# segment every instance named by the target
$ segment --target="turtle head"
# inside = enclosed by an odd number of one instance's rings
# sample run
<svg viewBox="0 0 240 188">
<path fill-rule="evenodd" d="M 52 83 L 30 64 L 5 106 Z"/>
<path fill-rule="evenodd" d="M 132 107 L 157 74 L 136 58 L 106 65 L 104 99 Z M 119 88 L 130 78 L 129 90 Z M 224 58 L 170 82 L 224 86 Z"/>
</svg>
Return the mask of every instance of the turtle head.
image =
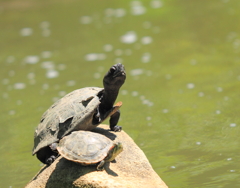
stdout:
<svg viewBox="0 0 240 188">
<path fill-rule="evenodd" d="M 118 89 L 124 84 L 126 77 L 126 73 L 124 67 L 121 63 L 116 63 L 118 64 L 113 65 L 109 70 L 104 77 L 103 82 L 103 84 L 105 89 L 109 89 L 113 90 L 118 88 Z"/>
<path fill-rule="evenodd" d="M 104 160 L 107 162 L 113 161 L 117 155 L 123 151 L 123 147 L 122 143 L 118 142 L 119 143 L 114 143 L 113 147 L 110 149 L 107 156 Z"/>
</svg>

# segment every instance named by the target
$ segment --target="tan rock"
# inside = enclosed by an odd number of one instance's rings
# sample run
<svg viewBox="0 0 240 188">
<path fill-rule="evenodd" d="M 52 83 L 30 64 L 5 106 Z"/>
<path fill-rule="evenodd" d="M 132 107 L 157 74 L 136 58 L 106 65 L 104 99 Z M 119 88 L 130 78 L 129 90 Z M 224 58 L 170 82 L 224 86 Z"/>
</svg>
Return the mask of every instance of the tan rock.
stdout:
<svg viewBox="0 0 240 188">
<path fill-rule="evenodd" d="M 152 168 L 148 160 L 145 155 L 142 151 L 127 134 L 123 131 L 114 133 L 109 131 L 108 132 L 109 126 L 105 125 L 100 125 L 94 131 L 105 135 L 114 141 L 122 143 L 124 148 L 123 152 L 119 154 L 113 162 L 105 164 L 105 171 L 96 171 L 96 165 L 90 166 L 83 166 L 79 164 L 72 162 L 60 157 L 52 164 L 48 167 L 44 166 L 39 172 L 28 184 L 25 188 L 167 188 L 166 185 Z"/>
</svg>

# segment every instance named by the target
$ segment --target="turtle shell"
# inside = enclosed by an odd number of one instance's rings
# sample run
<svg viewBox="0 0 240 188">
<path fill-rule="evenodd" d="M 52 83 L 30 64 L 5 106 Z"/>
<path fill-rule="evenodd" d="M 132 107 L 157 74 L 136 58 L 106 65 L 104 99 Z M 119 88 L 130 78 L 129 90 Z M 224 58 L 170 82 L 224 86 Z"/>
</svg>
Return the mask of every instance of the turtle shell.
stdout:
<svg viewBox="0 0 240 188">
<path fill-rule="evenodd" d="M 86 131 L 75 131 L 70 134 L 71 135 L 66 136 L 62 139 L 61 139 L 57 148 L 58 152 L 65 158 L 71 161 L 77 162 L 84 165 L 88 165 L 97 163 L 103 160 L 107 155 L 109 150 L 114 146 L 112 140 L 111 140 L 105 136 L 97 133 Z"/>
<path fill-rule="evenodd" d="M 38 126 L 35 131 L 34 142 L 33 155 L 40 150 L 40 149 L 60 140 L 61 138 L 75 130 L 91 130 L 99 124 L 94 125 L 92 124 L 93 116 L 96 112 L 98 106 L 99 106 L 100 102 L 99 95 L 100 97 L 104 89 L 96 87 L 87 87 L 81 89 L 75 90 L 65 96 L 54 103 L 43 115 Z"/>
</svg>

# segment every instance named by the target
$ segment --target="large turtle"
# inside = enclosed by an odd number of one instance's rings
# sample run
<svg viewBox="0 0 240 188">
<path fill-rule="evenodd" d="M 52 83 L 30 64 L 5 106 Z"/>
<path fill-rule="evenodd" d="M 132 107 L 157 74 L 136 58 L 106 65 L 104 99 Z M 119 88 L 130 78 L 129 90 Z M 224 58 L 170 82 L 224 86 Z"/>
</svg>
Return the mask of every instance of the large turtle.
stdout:
<svg viewBox="0 0 240 188">
<path fill-rule="evenodd" d="M 80 130 L 91 130 L 101 123 L 108 117 L 110 116 L 110 129 L 113 131 L 121 131 L 121 127 L 117 125 L 120 115 L 119 109 L 122 105 L 121 101 L 114 106 L 113 105 L 118 95 L 119 90 L 125 81 L 126 77 L 124 66 L 119 63 L 112 66 L 103 78 L 103 82 L 104 88 L 92 87 L 88 87 L 80 89 L 73 91 L 57 101 L 43 114 L 39 124 L 35 131 L 34 140 L 34 145 L 32 153 L 34 155 L 36 154 L 38 159 L 43 163 L 50 165 L 55 159 L 58 154 L 51 149 L 51 145 L 59 141 L 60 139 L 69 134 L 73 131 Z"/>
<path fill-rule="evenodd" d="M 83 165 L 89 165 L 99 163 L 97 167 L 97 170 L 103 170 L 104 168 L 104 164 L 107 162 L 113 161 L 117 155 L 121 152 L 122 152 L 123 148 L 122 144 L 119 142 L 114 144 L 112 140 L 111 140 L 105 136 L 100 134 L 88 131 L 74 131 L 69 135 L 62 138 L 59 142 L 59 143 L 56 148 L 60 155 L 64 157 L 65 159 L 79 163 Z"/>
</svg>

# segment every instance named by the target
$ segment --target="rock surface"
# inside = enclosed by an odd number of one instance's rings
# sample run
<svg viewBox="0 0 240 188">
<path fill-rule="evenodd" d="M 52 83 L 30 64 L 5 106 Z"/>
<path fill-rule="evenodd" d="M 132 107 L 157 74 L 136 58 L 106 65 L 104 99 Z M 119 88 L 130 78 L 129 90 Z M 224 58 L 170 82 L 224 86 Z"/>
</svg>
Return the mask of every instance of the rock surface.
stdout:
<svg viewBox="0 0 240 188">
<path fill-rule="evenodd" d="M 48 167 L 44 166 L 32 180 L 27 184 L 25 188 L 96 188 L 167 188 L 167 186 L 156 173 L 152 168 L 144 153 L 124 131 L 118 132 L 112 132 L 108 131 L 109 126 L 105 125 L 101 125 L 92 131 L 103 134 L 111 139 L 115 142 L 122 142 L 124 150 L 116 158 L 116 160 L 110 163 L 106 163 L 104 167 L 105 171 L 96 171 L 96 165 L 88 166 L 83 166 L 79 164 L 72 162 L 60 157 L 52 164 Z"/>
</svg>

